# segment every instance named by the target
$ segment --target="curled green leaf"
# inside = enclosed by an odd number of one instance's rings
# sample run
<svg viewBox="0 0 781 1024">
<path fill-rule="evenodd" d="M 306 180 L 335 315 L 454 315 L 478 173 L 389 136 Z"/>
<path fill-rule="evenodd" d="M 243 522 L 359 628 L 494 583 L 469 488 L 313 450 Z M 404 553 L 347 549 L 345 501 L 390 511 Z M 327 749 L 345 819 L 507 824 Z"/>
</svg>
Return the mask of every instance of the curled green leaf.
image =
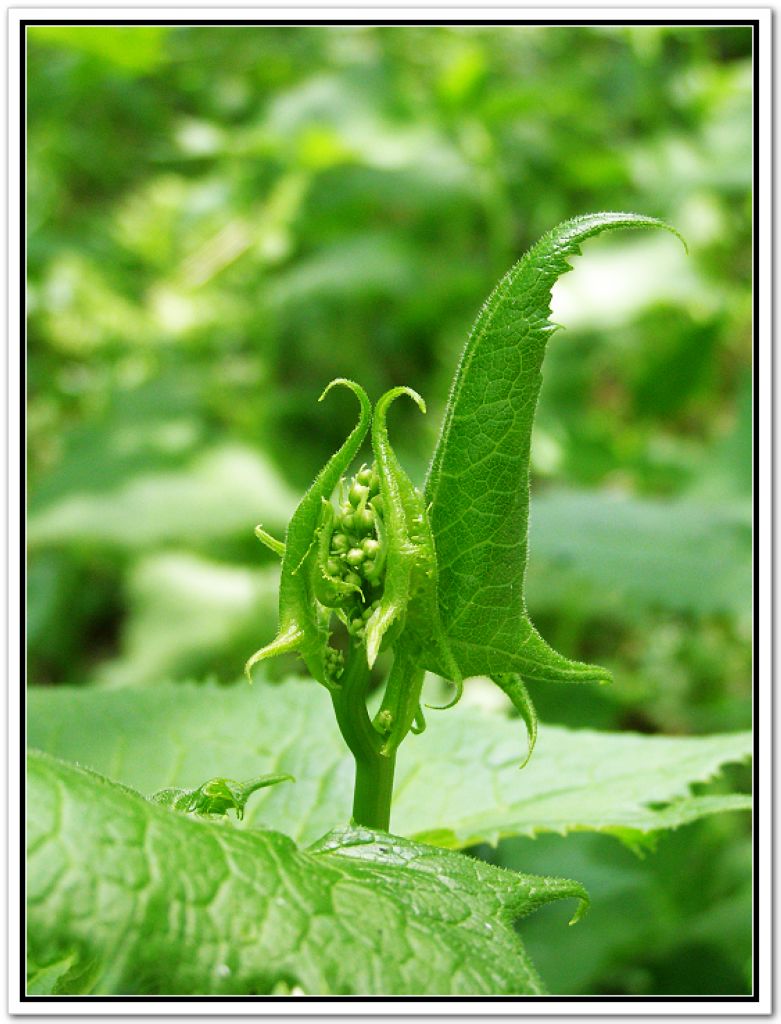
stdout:
<svg viewBox="0 0 781 1024">
<path fill-rule="evenodd" d="M 295 781 L 292 775 L 282 773 L 262 775 L 242 783 L 222 777 L 213 778 L 195 789 L 168 788 L 153 794 L 149 799 L 153 802 L 168 806 L 180 812 L 202 816 L 225 816 L 230 809 L 234 811 L 238 820 L 242 820 L 248 799 L 255 791 L 286 781 Z"/>
<path fill-rule="evenodd" d="M 526 756 L 519 766 L 522 769 L 527 765 L 532 755 L 537 740 L 538 722 L 536 711 L 527 689 L 518 673 L 497 673 L 492 677 L 494 682 L 502 689 L 509 698 L 522 719 L 527 729 L 528 743 Z"/>
<path fill-rule="evenodd" d="M 366 631 L 367 660 L 370 666 L 374 664 L 384 637 L 396 619 L 404 616 L 411 596 L 411 576 L 414 564 L 423 555 L 410 530 L 416 510 L 415 492 L 389 443 L 386 420 L 387 408 L 397 398 L 404 394 L 414 400 L 421 411 L 425 413 L 425 403 L 418 393 L 407 387 L 397 387 L 386 392 L 376 403 L 372 427 L 372 441 L 379 477 L 383 511 L 384 527 L 387 534 L 386 577 L 384 591 L 378 607 L 369 620 Z"/>
<path fill-rule="evenodd" d="M 439 711 L 448 710 L 458 704 L 463 694 L 463 680 L 458 680 L 454 685 L 454 693 L 450 700 L 445 703 L 440 705 L 426 704 L 426 708 Z"/>
<path fill-rule="evenodd" d="M 270 533 L 263 529 L 262 525 L 258 524 L 255 528 L 255 535 L 265 546 L 280 557 L 284 557 L 285 549 L 285 544 L 272 536 Z"/>
<path fill-rule="evenodd" d="M 334 660 L 330 652 L 328 627 L 330 612 L 319 603 L 314 592 L 319 532 L 323 524 L 323 499 L 327 502 L 342 476 L 356 455 L 368 431 L 371 420 L 371 405 L 363 388 L 349 379 L 337 378 L 328 385 L 320 397 L 321 402 L 336 385 L 350 389 L 358 400 L 360 407 L 359 420 L 341 447 L 328 461 L 302 499 L 288 526 L 282 563 L 279 602 L 279 625 L 277 637 L 268 645 L 256 652 L 247 662 L 245 669 L 248 678 L 255 663 L 278 654 L 294 650 L 303 658 L 311 674 L 317 681 L 330 688 L 335 684 L 332 674 Z"/>
<path fill-rule="evenodd" d="M 411 727 L 411 732 L 416 735 L 419 735 L 425 731 L 427 725 L 422 708 L 419 705 Z"/>
<path fill-rule="evenodd" d="M 291 619 L 284 628 L 280 630 L 272 641 L 267 645 L 253 654 L 245 664 L 245 674 L 249 682 L 252 683 L 251 670 L 259 662 L 278 655 L 295 652 L 299 649 L 304 639 L 304 630 L 295 619 Z"/>
<path fill-rule="evenodd" d="M 387 543 L 385 587 L 380 605 L 370 620 L 367 629 L 367 656 L 370 666 L 374 662 L 384 635 L 396 619 L 403 619 L 403 638 L 400 643 L 404 650 L 416 656 L 429 648 L 438 659 L 444 675 L 460 687 L 461 677 L 440 624 L 437 596 L 437 559 L 424 496 L 413 484 L 399 462 L 389 441 L 386 418 L 389 405 L 402 395 L 409 396 L 424 413 L 426 404 L 418 393 L 407 387 L 398 387 L 388 391 L 376 404 L 372 428 L 372 442 L 378 470 Z"/>
<path fill-rule="evenodd" d="M 375 726 L 382 719 L 385 740 L 382 750 L 387 754 L 396 748 L 413 726 L 420 711 L 420 699 L 426 658 L 435 659 L 445 676 L 453 681 L 456 687 L 455 703 L 462 692 L 462 678 L 441 627 L 437 597 L 437 565 L 434 544 L 423 494 L 415 487 L 402 467 L 389 441 L 387 426 L 387 412 L 393 401 L 402 396 L 410 397 L 424 413 L 426 404 L 418 393 L 407 387 L 396 387 L 385 393 L 376 403 L 372 427 L 372 442 L 379 478 L 386 546 L 385 585 L 378 606 L 368 622 L 366 632 L 367 661 L 372 665 L 385 639 L 394 648 L 394 662 L 386 687 L 380 713 L 375 719 Z"/>
</svg>

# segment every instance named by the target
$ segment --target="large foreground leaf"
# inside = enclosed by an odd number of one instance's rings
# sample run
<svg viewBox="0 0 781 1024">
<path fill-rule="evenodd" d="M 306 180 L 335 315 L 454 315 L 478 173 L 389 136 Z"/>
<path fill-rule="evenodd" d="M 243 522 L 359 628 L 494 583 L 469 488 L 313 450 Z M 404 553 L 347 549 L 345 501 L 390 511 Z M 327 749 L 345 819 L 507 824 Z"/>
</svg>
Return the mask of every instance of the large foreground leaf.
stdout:
<svg viewBox="0 0 781 1024">
<path fill-rule="evenodd" d="M 334 832 L 310 851 L 300 851 L 288 837 L 271 831 L 240 831 L 227 822 L 202 821 L 146 801 L 143 797 L 102 777 L 35 752 L 28 759 L 28 943 L 36 992 L 45 987 L 46 966 L 52 964 L 58 993 L 263 994 L 296 986 L 309 994 L 531 994 L 543 989 L 512 926 L 514 920 L 550 901 L 568 897 L 588 899 L 578 883 L 512 873 L 460 855 L 365 830 Z"/>
<path fill-rule="evenodd" d="M 692 796 L 690 784 L 710 779 L 724 763 L 746 759 L 751 753 L 751 735 L 745 732 L 702 737 L 660 737 L 541 726 L 535 758 L 520 772 L 524 741 L 521 722 L 463 706 L 441 713 L 430 713 L 428 730 L 405 743 L 399 754 L 391 827 L 395 833 L 455 848 L 508 836 L 577 830 L 610 832 L 634 844 L 659 829 L 675 827 L 712 812 L 750 807 L 749 797 L 729 794 Z M 283 684 L 227 687 L 180 685 L 110 691 L 58 687 L 29 693 L 29 744 L 70 761 L 77 761 L 149 794 L 165 786 L 195 787 L 214 775 L 241 779 L 271 772 L 291 773 L 298 782 L 256 794 L 248 809 L 246 822 L 277 828 L 306 844 L 350 817 L 353 765 L 333 720 L 327 694 L 312 681 L 291 678 Z"/>
</svg>

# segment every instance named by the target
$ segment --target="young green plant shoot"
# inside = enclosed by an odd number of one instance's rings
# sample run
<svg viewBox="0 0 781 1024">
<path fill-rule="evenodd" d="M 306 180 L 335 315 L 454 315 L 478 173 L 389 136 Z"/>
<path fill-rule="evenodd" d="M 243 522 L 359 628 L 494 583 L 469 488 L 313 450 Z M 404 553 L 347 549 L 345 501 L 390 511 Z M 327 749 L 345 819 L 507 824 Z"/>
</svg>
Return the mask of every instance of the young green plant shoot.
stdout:
<svg viewBox="0 0 781 1024">
<path fill-rule="evenodd" d="M 529 680 L 556 683 L 608 682 L 607 670 L 569 659 L 548 646 L 527 616 L 524 594 L 529 512 L 530 444 L 546 346 L 557 326 L 550 321 L 551 289 L 585 240 L 608 229 L 658 227 L 677 233 L 658 219 L 626 213 L 599 213 L 572 219 L 544 236 L 501 280 L 477 316 L 456 372 L 443 423 L 423 491 L 414 486 L 396 456 L 389 440 L 387 420 L 391 404 L 403 397 L 425 412 L 424 399 L 409 386 L 394 387 L 372 406 L 361 385 L 341 377 L 330 383 L 321 400 L 337 385 L 351 390 L 360 407 L 356 426 L 315 479 L 291 519 L 284 544 L 257 527 L 257 537 L 282 558 L 278 634 L 247 661 L 247 675 L 257 662 L 285 652 L 298 652 L 313 678 L 329 691 L 339 728 L 356 762 L 353 824 L 389 831 L 395 757 L 404 737 L 425 727 L 420 695 L 426 670 L 453 683 L 455 705 L 467 676 L 488 675 L 509 697 L 528 730 L 527 762 L 536 742 L 537 718 L 525 684 Z M 370 673 L 381 650 L 393 656 L 378 712 L 371 718 L 366 704 Z M 345 476 L 369 433 L 374 460 L 346 481 Z M 346 650 L 338 645 L 337 622 L 345 628 Z"/>
<path fill-rule="evenodd" d="M 248 660 L 246 670 L 277 654 L 298 653 L 310 678 L 290 680 L 281 688 L 259 677 L 261 692 L 197 681 L 156 686 L 31 688 L 27 788 L 27 995 L 404 996 L 535 996 L 546 991 L 520 936 L 516 921 L 552 901 L 577 900 L 573 922 L 588 905 L 588 893 L 577 880 L 512 871 L 458 851 L 508 838 L 577 831 L 608 834 L 637 851 L 652 849 L 659 833 L 715 813 L 749 809 L 748 793 L 690 791 L 728 763 L 748 758 L 753 740 L 747 731 L 709 736 L 655 736 L 541 725 L 539 752 L 526 774 L 515 772 L 516 721 L 467 706 L 432 716 L 427 734 L 406 744 L 391 818 L 396 753 L 408 734 L 424 730 L 423 681 L 428 671 L 452 684 L 451 708 L 469 676 L 488 676 L 508 697 L 527 727 L 527 762 L 537 739 L 537 719 L 526 685 L 607 682 L 606 670 L 572 660 L 550 648 L 531 623 L 525 606 L 531 435 L 550 323 L 551 289 L 584 240 L 609 228 L 667 227 L 657 219 L 606 212 L 568 221 L 541 239 L 504 277 L 480 312 L 456 372 L 440 434 L 422 490 L 413 484 L 394 453 L 392 423 L 399 401 L 425 412 L 424 399 L 408 385 L 391 388 L 372 405 L 361 385 L 342 377 L 329 383 L 321 398 L 356 403 L 355 425 L 303 496 L 281 541 L 257 526 L 257 537 L 282 559 L 276 637 Z M 352 821 L 347 823 L 351 761 L 355 767 Z"/>
</svg>

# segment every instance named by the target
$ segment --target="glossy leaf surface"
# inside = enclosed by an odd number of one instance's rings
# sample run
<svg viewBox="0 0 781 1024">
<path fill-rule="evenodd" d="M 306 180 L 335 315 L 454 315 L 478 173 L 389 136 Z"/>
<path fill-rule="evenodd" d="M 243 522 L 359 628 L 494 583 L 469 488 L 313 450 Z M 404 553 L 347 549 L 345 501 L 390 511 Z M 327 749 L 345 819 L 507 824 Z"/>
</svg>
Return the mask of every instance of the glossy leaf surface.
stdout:
<svg viewBox="0 0 781 1024">
<path fill-rule="evenodd" d="M 229 824 L 196 819 L 157 804 L 98 775 L 35 752 L 28 759 L 28 941 L 36 992 L 45 987 L 47 965 L 56 993 L 263 995 L 297 988 L 308 994 L 533 994 L 544 990 L 513 926 L 514 921 L 552 900 L 575 897 L 582 910 L 588 896 L 576 882 L 510 873 L 468 857 L 366 830 L 333 832 L 308 852 L 277 831 L 240 831 Z"/>
</svg>

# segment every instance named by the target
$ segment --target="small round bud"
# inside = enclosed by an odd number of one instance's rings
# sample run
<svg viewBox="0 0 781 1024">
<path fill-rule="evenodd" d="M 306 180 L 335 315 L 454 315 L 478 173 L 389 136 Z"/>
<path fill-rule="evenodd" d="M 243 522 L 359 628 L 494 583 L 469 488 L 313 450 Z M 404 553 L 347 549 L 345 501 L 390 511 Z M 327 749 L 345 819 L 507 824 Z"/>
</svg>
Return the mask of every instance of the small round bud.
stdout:
<svg viewBox="0 0 781 1024">
<path fill-rule="evenodd" d="M 365 576 L 371 576 L 372 572 L 374 571 L 375 565 L 374 561 L 368 560 L 363 563 L 362 570 Z"/>
<path fill-rule="evenodd" d="M 328 558 L 326 565 L 326 570 L 329 575 L 333 577 L 338 577 L 341 573 L 341 563 L 335 558 Z"/>
<path fill-rule="evenodd" d="M 367 557 L 372 558 L 376 557 L 380 549 L 380 543 L 376 538 L 370 537 L 366 537 L 362 542 L 361 546 Z"/>
<path fill-rule="evenodd" d="M 364 487 L 370 487 L 372 479 L 372 472 L 371 468 L 363 466 L 356 475 L 355 480 Z"/>
<path fill-rule="evenodd" d="M 354 508 L 365 504 L 369 496 L 369 488 L 361 484 L 356 481 L 351 485 L 348 497 L 349 502 Z"/>
<path fill-rule="evenodd" d="M 371 617 L 374 612 L 374 608 L 368 607 L 363 610 L 362 617 L 365 622 Z"/>
<path fill-rule="evenodd" d="M 366 557 L 364 552 L 361 548 L 355 547 L 350 549 L 346 555 L 344 556 L 347 563 L 352 566 L 357 566 L 361 564 Z"/>
<path fill-rule="evenodd" d="M 374 512 L 369 507 L 356 511 L 353 517 L 353 521 L 356 529 L 367 531 L 373 528 L 375 519 Z"/>
<path fill-rule="evenodd" d="M 362 581 L 360 576 L 353 572 L 348 572 L 344 578 L 345 582 L 351 586 L 360 587 Z"/>
<path fill-rule="evenodd" d="M 390 730 L 393 722 L 393 713 L 388 709 L 384 709 L 378 713 L 375 719 L 374 724 L 378 731 L 383 734 L 387 734 Z"/>
<path fill-rule="evenodd" d="M 325 662 L 327 670 L 333 679 L 338 679 L 343 672 L 344 658 L 342 652 L 328 646 L 325 653 Z"/>
<path fill-rule="evenodd" d="M 349 547 L 348 539 L 344 533 L 334 533 L 331 539 L 331 550 L 336 553 L 346 552 Z"/>
<path fill-rule="evenodd" d="M 352 513 L 345 513 L 341 518 L 341 525 L 345 531 L 352 531 L 354 528 L 354 517 Z"/>
</svg>

